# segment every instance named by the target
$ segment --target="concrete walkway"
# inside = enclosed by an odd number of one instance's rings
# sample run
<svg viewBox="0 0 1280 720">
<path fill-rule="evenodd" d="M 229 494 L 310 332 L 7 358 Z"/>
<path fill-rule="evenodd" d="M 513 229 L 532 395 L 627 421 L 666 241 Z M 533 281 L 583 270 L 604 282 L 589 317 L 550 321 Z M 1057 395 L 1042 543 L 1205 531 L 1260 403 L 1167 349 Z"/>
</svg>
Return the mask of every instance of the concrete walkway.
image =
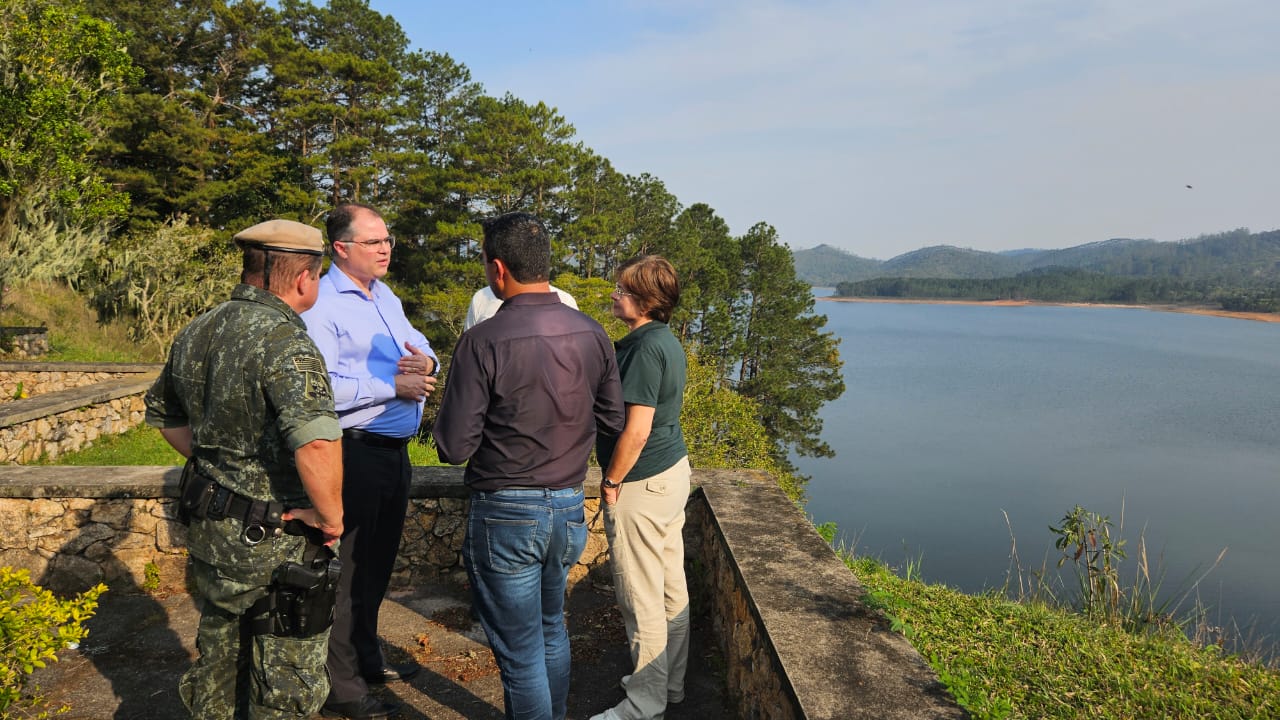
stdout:
<svg viewBox="0 0 1280 720">
<path fill-rule="evenodd" d="M 176 691 L 178 679 L 194 658 L 194 639 L 198 613 L 190 596 L 180 593 L 161 595 L 107 593 L 89 624 L 90 634 L 78 649 L 62 651 L 59 661 L 36 673 L 34 680 L 53 710 L 66 703 L 70 710 L 57 716 L 64 720 L 104 720 L 167 719 L 188 717 Z M 391 595 L 384 605 L 381 628 L 389 659 L 399 662 L 412 656 L 424 669 L 408 681 L 378 689 L 379 696 L 403 706 L 395 718 L 449 720 L 502 720 L 502 691 L 497 669 L 478 624 L 472 623 L 466 591 L 444 583 Z M 621 621 L 613 601 L 611 589 L 595 587 L 586 579 L 572 591 L 567 605 L 573 653 L 573 680 L 568 709 L 568 720 L 584 720 L 622 700 L 617 679 L 630 671 Z M 711 720 L 733 716 L 726 706 L 720 652 L 708 646 L 710 622 L 695 616 L 686 702 L 668 709 L 667 719 Z"/>
</svg>

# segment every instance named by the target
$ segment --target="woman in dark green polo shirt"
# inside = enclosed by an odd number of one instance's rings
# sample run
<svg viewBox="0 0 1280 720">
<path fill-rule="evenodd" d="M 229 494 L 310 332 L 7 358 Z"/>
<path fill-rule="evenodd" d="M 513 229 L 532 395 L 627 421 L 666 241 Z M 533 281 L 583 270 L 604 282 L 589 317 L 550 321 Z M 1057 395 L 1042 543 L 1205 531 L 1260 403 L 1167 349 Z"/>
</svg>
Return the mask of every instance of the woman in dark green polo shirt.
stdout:
<svg viewBox="0 0 1280 720">
<path fill-rule="evenodd" d="M 634 664 L 633 674 L 621 678 L 628 697 L 591 720 L 645 720 L 662 717 L 667 704 L 683 701 L 688 648 L 689 607 L 684 570 L 682 533 L 685 503 L 690 489 L 690 467 L 679 421 L 687 373 L 685 350 L 667 326 L 680 295 L 679 281 L 673 266 L 663 257 L 650 255 L 629 260 L 618 271 L 611 312 L 628 326 L 631 332 L 615 344 L 626 410 L 626 425 L 619 436 L 598 435 L 597 452 L 604 474 L 601 491 L 617 601 L 620 606 Z"/>
</svg>

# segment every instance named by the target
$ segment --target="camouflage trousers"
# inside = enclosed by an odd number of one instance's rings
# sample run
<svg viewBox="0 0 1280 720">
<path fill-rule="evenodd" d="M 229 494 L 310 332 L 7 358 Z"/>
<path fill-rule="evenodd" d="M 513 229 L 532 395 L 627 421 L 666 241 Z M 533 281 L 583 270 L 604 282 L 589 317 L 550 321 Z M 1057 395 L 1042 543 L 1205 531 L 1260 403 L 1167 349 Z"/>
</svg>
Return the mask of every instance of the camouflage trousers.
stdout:
<svg viewBox="0 0 1280 720">
<path fill-rule="evenodd" d="M 253 635 L 244 612 L 267 592 L 267 586 L 234 581 L 213 565 L 192 557 L 190 561 L 192 577 L 200 597 L 201 617 L 196 640 L 198 656 L 192 667 L 181 679 L 179 689 L 183 702 L 196 720 L 276 720 L 309 718 L 318 710 L 328 694 L 329 685 L 325 669 L 329 632 L 306 638 L 278 637 L 270 635 Z"/>
</svg>

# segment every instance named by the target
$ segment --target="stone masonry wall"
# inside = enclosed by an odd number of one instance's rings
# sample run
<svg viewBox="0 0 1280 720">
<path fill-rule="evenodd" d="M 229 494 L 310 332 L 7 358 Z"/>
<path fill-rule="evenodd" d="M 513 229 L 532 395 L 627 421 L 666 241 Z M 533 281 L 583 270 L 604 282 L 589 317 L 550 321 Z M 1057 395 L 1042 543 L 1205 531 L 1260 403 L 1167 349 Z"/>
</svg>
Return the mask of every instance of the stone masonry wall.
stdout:
<svg viewBox="0 0 1280 720">
<path fill-rule="evenodd" d="M 685 537 L 687 557 L 697 558 L 688 576 L 692 605 L 707 607 L 714 626 L 712 635 L 720 640 L 726 663 L 726 685 L 731 705 L 741 710 L 741 720 L 797 720 L 796 700 L 781 687 L 785 674 L 772 650 L 764 627 L 754 613 L 742 579 L 738 576 L 732 555 L 724 545 L 706 503 L 689 502 Z"/>
<path fill-rule="evenodd" d="M 148 564 L 154 564 L 162 587 L 175 591 L 185 588 L 186 530 L 175 517 L 177 468 L 133 468 L 133 472 L 149 472 L 154 479 L 149 494 L 162 497 L 137 497 L 142 489 L 135 486 L 111 488 L 109 494 L 135 497 L 0 497 L 0 565 L 28 569 L 36 582 L 62 593 L 79 592 L 101 581 L 114 588 L 133 591 L 144 586 Z M 460 552 L 466 527 L 467 500 L 456 496 L 458 487 L 435 493 L 439 486 L 428 483 L 416 483 L 391 584 L 402 589 L 443 576 L 459 584 L 466 579 Z M 118 472 L 116 468 L 37 467 L 23 469 L 28 477 L 47 478 L 42 486 L 21 490 L 24 495 L 59 494 L 93 478 Z M 579 565 L 570 572 L 570 585 L 587 576 L 589 571 L 607 561 L 607 547 L 601 522 L 597 521 Z M 588 499 L 587 517 L 593 517 L 598 500 Z M 167 472 L 170 487 L 162 487 L 158 477 Z M 436 468 L 419 470 L 428 476 L 433 471 L 453 469 Z M 4 472 L 0 472 L 0 490 L 4 489 Z"/>
<path fill-rule="evenodd" d="M 127 377 L 132 373 L 109 372 L 63 371 L 0 371 L 0 403 L 78 387 L 90 385 L 109 380 Z"/>
<path fill-rule="evenodd" d="M 25 327 L 0 327 L 0 356 L 15 359 L 37 358 L 49 353 L 48 332 L 46 328 Z"/>
<path fill-rule="evenodd" d="M 29 463 L 46 455 L 51 459 L 62 454 L 82 449 L 102 435 L 119 434 L 143 422 L 145 411 L 141 393 L 22 422 L 0 428 L 0 463 Z"/>
<path fill-rule="evenodd" d="M 174 518 L 175 500 L 148 498 L 127 499 L 79 498 L 0 498 L 0 565 L 29 570 L 32 578 L 38 584 L 62 594 L 79 592 L 103 581 L 113 590 L 135 591 L 145 586 L 148 563 L 153 563 L 164 586 L 171 591 L 185 588 L 186 530 Z"/>
<path fill-rule="evenodd" d="M 0 361 L 0 464 L 29 463 L 45 456 L 51 459 L 65 453 L 79 450 L 91 444 L 100 436 L 121 433 L 141 423 L 145 412 L 141 397 L 161 366 L 157 364 L 123 363 L 65 363 Z"/>
</svg>

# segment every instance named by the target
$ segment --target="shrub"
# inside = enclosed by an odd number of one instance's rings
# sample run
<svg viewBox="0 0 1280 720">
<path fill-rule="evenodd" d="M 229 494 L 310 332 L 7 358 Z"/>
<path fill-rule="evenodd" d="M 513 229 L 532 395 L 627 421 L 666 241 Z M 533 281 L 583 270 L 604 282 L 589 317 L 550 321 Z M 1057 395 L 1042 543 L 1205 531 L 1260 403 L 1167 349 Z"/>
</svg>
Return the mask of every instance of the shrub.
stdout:
<svg viewBox="0 0 1280 720">
<path fill-rule="evenodd" d="M 83 624 L 96 610 L 99 596 L 108 588 L 100 584 L 73 598 L 63 600 L 31 582 L 29 571 L 0 566 L 0 718 L 11 718 L 14 712 L 33 707 L 37 702 L 26 690 L 32 672 L 45 666 L 46 660 L 57 660 L 56 651 L 79 642 L 88 634 Z"/>
</svg>

